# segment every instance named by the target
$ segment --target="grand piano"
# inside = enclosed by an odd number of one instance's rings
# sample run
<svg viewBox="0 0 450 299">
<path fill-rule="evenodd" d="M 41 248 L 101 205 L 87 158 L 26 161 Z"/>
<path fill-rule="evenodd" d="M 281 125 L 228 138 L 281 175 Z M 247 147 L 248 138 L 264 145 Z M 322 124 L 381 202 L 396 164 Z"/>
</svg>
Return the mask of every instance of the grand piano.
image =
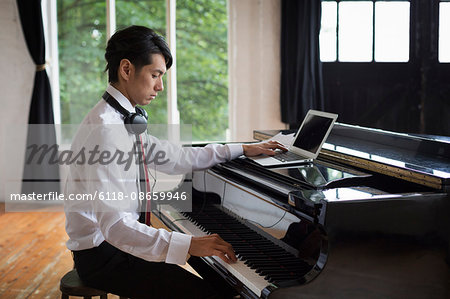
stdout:
<svg viewBox="0 0 450 299">
<path fill-rule="evenodd" d="M 319 156 L 313 163 L 274 168 L 262 168 L 244 156 L 192 175 L 192 212 L 180 211 L 172 205 L 161 205 L 153 213 L 171 229 L 198 236 L 217 233 L 232 245 L 239 259 L 236 264 L 227 264 L 217 257 L 201 258 L 236 289 L 243 298 L 450 298 L 450 141 L 431 136 L 415 136 L 336 123 Z M 254 139 L 266 139 L 274 133 L 269 131 L 255 131 Z"/>
</svg>

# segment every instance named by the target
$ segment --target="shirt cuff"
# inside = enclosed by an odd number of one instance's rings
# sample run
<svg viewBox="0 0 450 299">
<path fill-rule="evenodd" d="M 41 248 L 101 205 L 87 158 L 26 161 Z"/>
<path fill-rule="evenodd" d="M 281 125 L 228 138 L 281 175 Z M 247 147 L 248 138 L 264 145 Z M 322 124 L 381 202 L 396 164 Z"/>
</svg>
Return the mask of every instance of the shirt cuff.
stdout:
<svg viewBox="0 0 450 299">
<path fill-rule="evenodd" d="M 176 264 L 183 265 L 186 263 L 192 236 L 176 232 L 172 232 L 171 240 L 170 241 L 166 258 L 165 262 L 171 264 Z"/>
<path fill-rule="evenodd" d="M 243 150 L 242 144 L 227 144 L 228 147 L 230 152 L 230 160 L 232 160 L 240 156 L 244 153 Z"/>
</svg>

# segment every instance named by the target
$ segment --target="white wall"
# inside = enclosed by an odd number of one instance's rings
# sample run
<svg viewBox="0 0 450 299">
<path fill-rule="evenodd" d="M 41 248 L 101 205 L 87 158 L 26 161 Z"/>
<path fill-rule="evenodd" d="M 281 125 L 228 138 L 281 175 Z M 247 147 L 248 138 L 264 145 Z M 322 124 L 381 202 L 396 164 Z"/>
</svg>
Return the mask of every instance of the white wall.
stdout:
<svg viewBox="0 0 450 299">
<path fill-rule="evenodd" d="M 1 68 L 0 77 L 0 89 L 1 93 L 0 100 L 0 201 L 4 201 L 6 184 L 15 186 L 13 192 L 20 192 L 17 182 L 21 180 L 22 175 L 25 150 L 25 141 L 26 137 L 23 129 L 28 120 L 28 114 L 31 97 L 35 68 L 34 64 L 29 55 L 23 36 L 15 0 L 0 0 L 0 64 Z"/>
<path fill-rule="evenodd" d="M 232 141 L 252 141 L 253 129 L 281 129 L 286 127 L 281 121 L 279 99 L 280 89 L 280 44 L 281 22 L 281 0 L 229 0 L 229 96 L 230 113 L 229 117 L 231 136 Z"/>
</svg>

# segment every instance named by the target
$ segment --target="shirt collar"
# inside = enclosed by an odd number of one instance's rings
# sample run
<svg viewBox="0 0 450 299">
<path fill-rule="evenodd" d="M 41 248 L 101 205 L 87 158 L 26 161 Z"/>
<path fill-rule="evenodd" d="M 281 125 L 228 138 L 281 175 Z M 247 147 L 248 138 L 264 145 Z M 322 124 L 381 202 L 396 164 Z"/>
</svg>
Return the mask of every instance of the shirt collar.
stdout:
<svg viewBox="0 0 450 299">
<path fill-rule="evenodd" d="M 135 109 L 127 98 L 118 90 L 110 84 L 109 84 L 106 90 L 111 96 L 115 98 L 120 105 L 127 110 L 134 113 L 137 111 Z"/>
</svg>

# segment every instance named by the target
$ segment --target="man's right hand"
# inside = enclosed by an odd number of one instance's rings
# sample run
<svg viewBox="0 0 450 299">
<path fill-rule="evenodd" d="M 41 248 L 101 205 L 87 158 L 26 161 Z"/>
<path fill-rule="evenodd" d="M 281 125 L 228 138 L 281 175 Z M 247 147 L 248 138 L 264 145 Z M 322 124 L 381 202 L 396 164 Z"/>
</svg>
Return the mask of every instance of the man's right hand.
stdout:
<svg viewBox="0 0 450 299">
<path fill-rule="evenodd" d="M 190 247 L 188 251 L 190 255 L 203 257 L 204 256 L 217 256 L 227 263 L 232 263 L 237 261 L 234 251 L 231 245 L 225 241 L 217 234 L 207 235 L 209 236 L 197 237 L 192 237 Z"/>
</svg>

